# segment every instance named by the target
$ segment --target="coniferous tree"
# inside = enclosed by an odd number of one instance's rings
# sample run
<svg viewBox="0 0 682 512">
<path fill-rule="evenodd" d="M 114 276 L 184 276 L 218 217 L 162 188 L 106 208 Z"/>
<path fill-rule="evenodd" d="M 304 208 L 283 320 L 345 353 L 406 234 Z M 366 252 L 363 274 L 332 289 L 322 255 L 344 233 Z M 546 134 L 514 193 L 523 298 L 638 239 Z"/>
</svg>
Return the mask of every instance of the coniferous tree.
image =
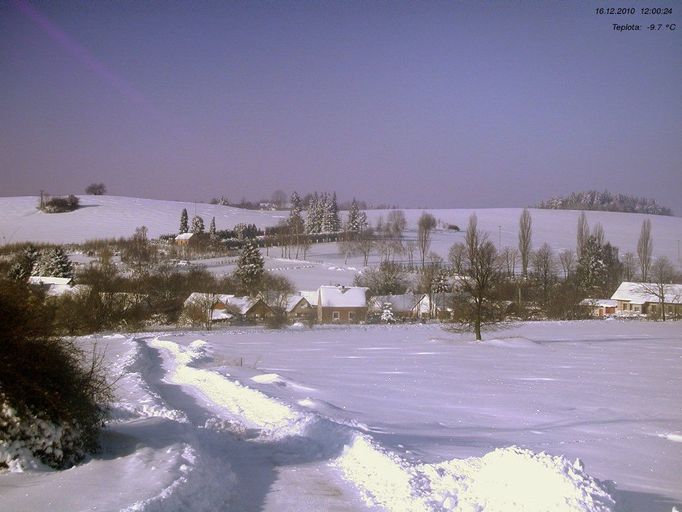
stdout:
<svg viewBox="0 0 682 512">
<path fill-rule="evenodd" d="M 257 290 L 262 280 L 264 272 L 264 261 L 257 246 L 249 239 L 245 244 L 239 257 L 235 274 L 249 294 L 253 295 Z"/>
<path fill-rule="evenodd" d="M 73 266 L 67 255 L 61 247 L 57 247 L 41 252 L 33 268 L 32 275 L 36 276 L 72 278 L 74 274 L 73 271 Z"/>
<path fill-rule="evenodd" d="M 215 217 L 212 217 L 212 219 L 209 228 L 209 235 L 211 239 L 215 239 L 217 236 L 215 221 Z"/>
<path fill-rule="evenodd" d="M 360 222 L 360 213 L 357 201 L 353 198 L 348 214 L 347 226 L 347 230 L 352 233 L 358 233 L 361 231 Z"/>
<path fill-rule="evenodd" d="M 332 196 L 329 204 L 329 208 L 330 228 L 332 232 L 337 232 L 341 230 L 341 222 L 339 217 L 336 193 L 334 192 Z"/>
<path fill-rule="evenodd" d="M 310 234 L 319 234 L 322 230 L 322 209 L 321 200 L 316 191 L 309 202 L 306 223 L 306 232 Z"/>
<path fill-rule="evenodd" d="M 290 214 L 288 222 L 291 232 L 295 235 L 303 233 L 304 229 L 304 222 L 302 214 L 302 202 L 300 196 L 295 192 L 293 192 L 290 199 L 291 207 Z"/>
<path fill-rule="evenodd" d="M 205 228 L 203 218 L 197 215 L 192 218 L 191 232 L 195 234 L 200 234 L 204 233 Z"/>
<path fill-rule="evenodd" d="M 186 209 L 183 209 L 181 215 L 180 220 L 180 224 L 179 233 L 181 234 L 186 233 L 189 231 L 188 220 L 188 214 Z"/>
<path fill-rule="evenodd" d="M 604 247 L 600 245 L 596 236 L 589 235 L 586 240 L 583 247 L 582 253 L 578 261 L 577 274 L 578 286 L 587 293 L 599 291 L 605 288 L 608 280 L 608 270 L 606 264 Z"/>
<path fill-rule="evenodd" d="M 33 274 L 33 270 L 40 255 L 33 245 L 29 245 L 15 260 L 10 267 L 8 274 L 9 278 L 16 281 L 26 281 Z"/>
</svg>

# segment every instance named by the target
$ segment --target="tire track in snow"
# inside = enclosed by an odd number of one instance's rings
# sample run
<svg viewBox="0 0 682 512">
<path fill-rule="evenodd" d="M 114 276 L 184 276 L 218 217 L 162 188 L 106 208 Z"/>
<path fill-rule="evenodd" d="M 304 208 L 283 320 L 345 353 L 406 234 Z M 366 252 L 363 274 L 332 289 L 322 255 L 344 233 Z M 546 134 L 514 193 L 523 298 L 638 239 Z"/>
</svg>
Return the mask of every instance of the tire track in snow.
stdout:
<svg viewBox="0 0 682 512">
<path fill-rule="evenodd" d="M 249 426 L 261 430 L 256 442 L 278 441 L 271 446 L 275 457 L 284 457 L 284 463 L 292 464 L 296 461 L 325 460 L 358 488 L 368 505 L 379 505 L 389 510 L 402 511 L 485 510 L 491 512 L 498 510 L 540 511 L 560 509 L 567 512 L 609 512 L 615 504 L 608 492 L 595 480 L 584 473 L 582 463 L 514 447 L 498 449 L 482 457 L 462 460 L 455 459 L 438 464 L 412 464 L 382 447 L 368 435 L 315 413 L 298 411 L 268 396 L 212 371 L 193 367 L 195 355 L 175 342 L 153 338 L 148 345 L 169 354 L 173 362 L 168 376 L 174 384 L 190 386 L 215 405 L 222 407 Z M 523 483 L 528 481 L 543 492 L 535 492 Z"/>
</svg>

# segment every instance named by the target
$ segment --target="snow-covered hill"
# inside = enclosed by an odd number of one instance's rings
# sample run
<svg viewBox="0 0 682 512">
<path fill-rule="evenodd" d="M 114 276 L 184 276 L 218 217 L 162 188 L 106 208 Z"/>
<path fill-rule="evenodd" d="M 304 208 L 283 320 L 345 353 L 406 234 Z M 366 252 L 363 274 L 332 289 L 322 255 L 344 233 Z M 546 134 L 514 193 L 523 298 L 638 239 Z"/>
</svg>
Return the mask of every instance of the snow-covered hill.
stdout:
<svg viewBox="0 0 682 512">
<path fill-rule="evenodd" d="M 230 229 L 239 223 L 253 223 L 260 227 L 275 225 L 288 213 L 254 211 L 219 205 L 113 196 L 80 196 L 81 207 L 73 212 L 58 214 L 47 214 L 37 211 L 38 197 L 0 197 L 0 243 L 4 244 L 26 241 L 59 243 L 80 242 L 97 238 L 130 237 L 137 226 L 146 226 L 150 237 L 157 237 L 162 234 L 177 233 L 182 210 L 186 207 L 190 219 L 195 215 L 201 215 L 207 227 L 212 217 L 216 218 L 217 229 Z"/>
<path fill-rule="evenodd" d="M 186 208 L 190 217 L 196 214 L 202 216 L 206 224 L 215 216 L 217 229 L 230 229 L 239 223 L 252 223 L 262 227 L 275 225 L 288 216 L 288 212 L 263 212 L 218 205 L 112 196 L 81 196 L 81 208 L 73 212 L 60 214 L 45 214 L 36 209 L 38 197 L 0 197 L 0 244 L 28 241 L 61 243 L 80 242 L 90 239 L 131 236 L 137 226 L 146 226 L 151 237 L 177 232 L 182 209 Z M 654 256 L 664 255 L 679 264 L 679 246 L 682 239 L 682 218 L 610 212 L 585 212 L 590 226 L 601 223 L 605 231 L 606 239 L 619 248 L 621 255 L 628 251 L 635 252 L 642 221 L 646 218 L 651 219 L 654 250 Z M 444 256 L 454 242 L 461 241 L 469 216 L 473 213 L 477 214 L 480 228 L 489 232 L 491 240 L 497 245 L 516 247 L 520 208 L 495 208 L 491 209 L 458 209 L 428 210 L 440 221 L 440 228 L 434 233 L 432 250 Z M 532 209 L 533 229 L 533 245 L 535 249 L 547 241 L 555 251 L 575 247 L 576 229 L 579 211 Z M 404 210 L 408 225 L 408 236 L 414 236 L 418 219 L 423 209 Z M 335 262 L 338 258 L 330 253 L 327 259 L 314 248 L 311 253 L 312 259 Z M 387 216 L 386 210 L 371 210 L 367 212 L 370 222 L 375 223 L 380 216 Z M 456 224 L 463 230 L 459 233 L 445 229 L 446 224 Z M 335 248 L 325 247 L 322 252 L 336 252 Z"/>
</svg>

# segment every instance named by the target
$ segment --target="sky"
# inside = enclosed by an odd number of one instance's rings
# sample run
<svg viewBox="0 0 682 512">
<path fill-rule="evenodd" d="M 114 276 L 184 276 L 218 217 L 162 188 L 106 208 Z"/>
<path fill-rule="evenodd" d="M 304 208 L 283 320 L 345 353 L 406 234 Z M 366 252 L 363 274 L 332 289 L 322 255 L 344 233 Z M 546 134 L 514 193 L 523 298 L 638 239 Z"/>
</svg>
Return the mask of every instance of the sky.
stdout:
<svg viewBox="0 0 682 512">
<path fill-rule="evenodd" d="M 574 191 L 605 189 L 650 198 L 682 215 L 682 8 L 676 1 L 618 2 L 618 6 L 674 7 L 673 15 L 597 15 L 594 10 L 607 4 L 587 1 L 265 1 L 0 1 L 0 196 L 82 193 L 89 183 L 104 182 L 111 195 L 198 201 L 224 196 L 231 200 L 268 198 L 277 188 L 289 192 L 335 191 L 341 201 L 356 197 L 370 203 L 422 208 L 522 207 Z M 677 30 L 645 30 L 650 23 L 675 23 Z M 616 31 L 612 24 L 641 24 L 641 31 Z"/>
</svg>

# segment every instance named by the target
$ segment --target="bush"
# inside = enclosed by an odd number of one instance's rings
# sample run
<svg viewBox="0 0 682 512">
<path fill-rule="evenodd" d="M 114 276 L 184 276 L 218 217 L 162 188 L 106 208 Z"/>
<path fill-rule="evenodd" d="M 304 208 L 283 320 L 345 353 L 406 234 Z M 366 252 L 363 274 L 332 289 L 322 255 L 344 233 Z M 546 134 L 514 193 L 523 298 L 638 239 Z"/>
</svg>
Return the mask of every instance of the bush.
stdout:
<svg viewBox="0 0 682 512">
<path fill-rule="evenodd" d="M 74 211 L 79 207 L 79 198 L 73 195 L 70 195 L 66 197 L 55 197 L 45 200 L 39 208 L 46 213 L 60 213 Z"/>
<path fill-rule="evenodd" d="M 71 341 L 61 339 L 53 335 L 53 312 L 40 294 L 23 285 L 6 281 L 0 281 L 0 330 L 3 334 L 0 344 L 0 444 L 0 468 L 18 465 L 16 458 L 28 452 L 43 463 L 56 468 L 68 467 L 82 460 L 86 453 L 96 451 L 99 446 L 99 434 L 106 416 L 107 404 L 112 400 L 112 390 L 106 380 L 101 357 L 95 352 L 89 357 Z"/>
</svg>

